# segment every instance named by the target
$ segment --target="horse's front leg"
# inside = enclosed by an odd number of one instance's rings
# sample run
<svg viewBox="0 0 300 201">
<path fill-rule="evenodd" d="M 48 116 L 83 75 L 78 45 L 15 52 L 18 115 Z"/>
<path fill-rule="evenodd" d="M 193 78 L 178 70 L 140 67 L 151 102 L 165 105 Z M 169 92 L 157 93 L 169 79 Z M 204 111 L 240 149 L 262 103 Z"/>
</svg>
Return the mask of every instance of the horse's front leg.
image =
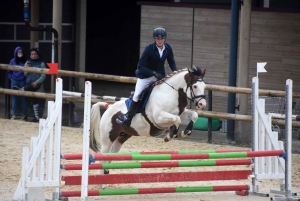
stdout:
<svg viewBox="0 0 300 201">
<path fill-rule="evenodd" d="M 159 115 L 157 119 L 156 123 L 160 125 L 175 125 L 177 129 L 178 129 L 181 123 L 181 121 L 180 117 L 164 111 L 160 111 Z"/>
<path fill-rule="evenodd" d="M 180 115 L 181 121 L 183 121 L 190 120 L 189 124 L 187 126 L 184 131 L 183 131 L 178 135 L 178 139 L 182 139 L 186 137 L 186 136 L 191 134 L 193 129 L 193 126 L 197 119 L 198 119 L 198 115 L 197 112 L 192 111 L 185 109 L 183 113 Z"/>
<path fill-rule="evenodd" d="M 176 137 L 177 137 L 177 135 L 178 129 L 181 123 L 180 117 L 164 111 L 160 111 L 157 120 L 157 124 L 166 126 L 167 125 L 169 127 L 168 125 L 172 125 L 170 129 L 168 134 L 165 136 L 164 141 L 167 142 Z"/>
<path fill-rule="evenodd" d="M 175 125 L 172 125 L 170 129 L 168 134 L 164 137 L 164 141 L 167 142 L 171 140 L 172 140 L 172 139 L 177 137 L 178 129 Z"/>
</svg>

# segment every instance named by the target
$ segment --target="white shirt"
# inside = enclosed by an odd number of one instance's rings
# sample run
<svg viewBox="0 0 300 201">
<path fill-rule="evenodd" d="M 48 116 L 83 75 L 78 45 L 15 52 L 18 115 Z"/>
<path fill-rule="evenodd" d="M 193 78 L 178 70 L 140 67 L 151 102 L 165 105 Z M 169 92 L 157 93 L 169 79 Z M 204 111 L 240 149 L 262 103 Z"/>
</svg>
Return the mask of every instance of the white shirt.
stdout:
<svg viewBox="0 0 300 201">
<path fill-rule="evenodd" d="M 164 49 L 165 51 L 165 47 L 164 44 L 162 49 L 160 49 L 156 44 L 156 46 L 158 49 L 160 56 L 161 59 Z"/>
</svg>

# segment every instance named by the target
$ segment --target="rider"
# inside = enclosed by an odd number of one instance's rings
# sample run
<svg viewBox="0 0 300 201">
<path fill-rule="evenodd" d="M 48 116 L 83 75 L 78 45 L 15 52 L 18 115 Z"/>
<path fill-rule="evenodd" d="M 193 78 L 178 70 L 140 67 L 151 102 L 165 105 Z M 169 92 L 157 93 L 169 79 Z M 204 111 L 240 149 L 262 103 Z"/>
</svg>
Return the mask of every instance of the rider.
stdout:
<svg viewBox="0 0 300 201">
<path fill-rule="evenodd" d="M 116 120 L 116 122 L 122 125 L 126 130 L 130 127 L 133 116 L 134 116 L 139 105 L 139 96 L 143 90 L 147 87 L 149 83 L 159 80 L 165 77 L 165 72 L 164 65 L 166 58 L 172 71 L 177 71 L 176 63 L 175 62 L 172 49 L 169 44 L 165 43 L 167 35 L 167 33 L 164 28 L 159 27 L 154 29 L 153 33 L 153 37 L 155 42 L 146 46 L 139 60 L 137 69 L 135 73 L 138 78 L 135 88 L 135 90 L 130 107 L 128 111 L 125 115 L 123 114 L 119 116 Z"/>
</svg>

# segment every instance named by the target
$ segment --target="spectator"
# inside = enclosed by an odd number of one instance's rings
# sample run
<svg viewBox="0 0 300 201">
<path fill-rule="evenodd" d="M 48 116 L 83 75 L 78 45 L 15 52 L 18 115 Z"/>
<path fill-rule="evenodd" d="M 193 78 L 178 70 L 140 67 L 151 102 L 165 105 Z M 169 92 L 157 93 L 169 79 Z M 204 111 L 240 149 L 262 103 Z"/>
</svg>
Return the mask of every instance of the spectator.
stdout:
<svg viewBox="0 0 300 201">
<path fill-rule="evenodd" d="M 20 71 L 8 71 L 8 77 L 11 81 L 11 87 L 12 89 L 16 87 L 24 87 L 26 81 L 26 77 L 24 73 Z M 18 99 L 21 99 L 22 110 L 23 114 L 22 116 L 22 120 L 27 120 L 27 107 L 26 98 L 24 97 L 20 97 L 12 96 L 12 113 L 11 120 L 16 119 L 16 115 L 18 114 Z M 22 47 L 19 46 L 15 48 L 14 54 L 14 58 L 11 59 L 9 65 L 11 65 L 24 66 L 26 59 L 23 53 L 23 51 Z"/>
<path fill-rule="evenodd" d="M 36 92 L 35 91 L 39 90 L 46 77 L 46 75 L 45 74 L 31 73 L 25 72 L 26 78 L 26 83 L 24 87 L 19 90 L 30 91 Z M 30 51 L 30 59 L 25 63 L 25 67 L 31 67 L 42 68 L 46 68 L 46 65 L 41 58 L 41 57 L 38 50 L 36 48 L 32 48 Z M 38 99 L 36 98 L 31 98 L 32 106 L 33 104 L 33 109 L 35 117 L 34 118 L 31 122 L 39 122 L 39 108 Z M 15 88 L 15 89 L 19 89 L 19 88 Z"/>
</svg>

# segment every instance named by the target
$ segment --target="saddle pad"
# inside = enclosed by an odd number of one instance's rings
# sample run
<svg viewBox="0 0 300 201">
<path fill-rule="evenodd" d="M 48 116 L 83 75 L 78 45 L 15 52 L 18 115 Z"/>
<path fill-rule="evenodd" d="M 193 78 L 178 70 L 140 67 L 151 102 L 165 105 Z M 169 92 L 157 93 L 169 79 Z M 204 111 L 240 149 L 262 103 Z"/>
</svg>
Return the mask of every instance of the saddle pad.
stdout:
<svg viewBox="0 0 300 201">
<path fill-rule="evenodd" d="M 139 100 L 142 101 L 142 105 L 141 103 L 140 105 L 137 109 L 137 112 L 135 113 L 141 113 L 141 110 L 145 108 L 149 98 L 152 91 L 152 88 L 151 87 L 147 88 L 142 92 L 143 93 L 139 96 L 141 96 L 143 100 Z M 125 100 L 125 103 L 128 110 L 129 110 L 131 102 L 133 101 L 131 100 L 133 99 L 129 98 Z"/>
</svg>

